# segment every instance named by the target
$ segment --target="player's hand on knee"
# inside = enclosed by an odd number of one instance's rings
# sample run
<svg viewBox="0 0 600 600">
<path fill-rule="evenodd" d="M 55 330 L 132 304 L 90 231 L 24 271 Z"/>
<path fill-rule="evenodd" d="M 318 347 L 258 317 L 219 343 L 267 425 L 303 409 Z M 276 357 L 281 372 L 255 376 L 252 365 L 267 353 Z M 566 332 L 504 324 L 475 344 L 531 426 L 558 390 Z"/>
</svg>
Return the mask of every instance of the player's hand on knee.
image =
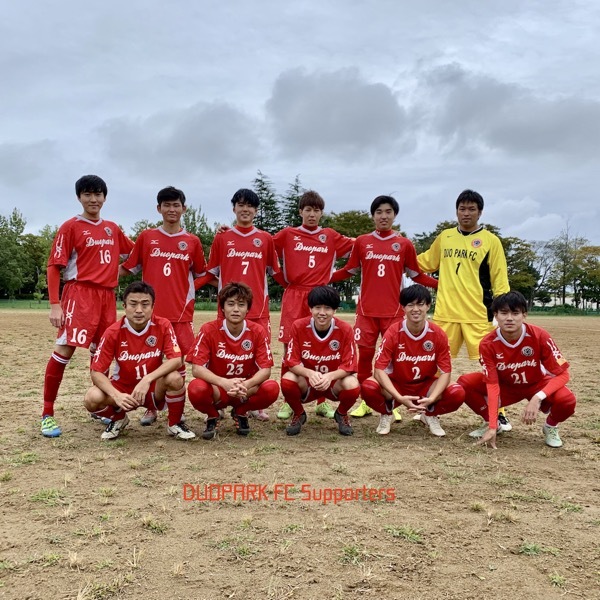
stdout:
<svg viewBox="0 0 600 600">
<path fill-rule="evenodd" d="M 120 394 L 119 396 L 115 397 L 115 401 L 120 408 L 126 411 L 136 410 L 140 405 L 138 401 L 130 394 Z"/>
<path fill-rule="evenodd" d="M 418 396 L 401 396 L 399 400 L 407 408 L 409 412 L 418 413 L 424 412 L 425 408 L 417 403 L 421 398 Z"/>
</svg>

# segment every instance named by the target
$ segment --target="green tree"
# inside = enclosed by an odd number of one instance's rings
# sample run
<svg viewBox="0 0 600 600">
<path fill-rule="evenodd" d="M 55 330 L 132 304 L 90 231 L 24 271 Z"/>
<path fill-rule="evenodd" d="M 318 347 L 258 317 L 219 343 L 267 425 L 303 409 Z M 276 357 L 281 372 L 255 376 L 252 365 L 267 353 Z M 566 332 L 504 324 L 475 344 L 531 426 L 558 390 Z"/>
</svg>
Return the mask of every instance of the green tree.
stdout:
<svg viewBox="0 0 600 600">
<path fill-rule="evenodd" d="M 424 252 L 430 248 L 434 241 L 441 232 L 445 230 L 457 226 L 456 221 L 443 221 L 438 223 L 433 231 L 429 232 L 424 232 L 415 235 L 412 239 L 413 243 L 418 254 Z"/>
<path fill-rule="evenodd" d="M 284 225 L 277 198 L 276 192 L 270 179 L 259 170 L 253 184 L 253 189 L 260 199 L 260 205 L 258 209 L 254 223 L 257 228 L 264 230 L 273 235 L 281 229 Z"/>
<path fill-rule="evenodd" d="M 536 289 L 536 285 L 539 278 L 539 274 L 534 266 L 535 260 L 535 254 L 533 249 L 531 243 L 516 237 L 507 237 L 502 239 L 501 237 L 506 256 L 509 285 L 511 289 L 521 292 L 527 299 L 530 307 L 533 305 Z"/>
<path fill-rule="evenodd" d="M 27 280 L 27 257 L 21 243 L 21 239 L 26 223 L 21 213 L 15 208 L 8 217 L 0 215 L 0 295 L 15 298 L 17 293 L 23 286 Z"/>
<path fill-rule="evenodd" d="M 297 174 L 293 182 L 289 184 L 288 189 L 285 194 L 281 196 L 280 200 L 282 220 L 284 226 L 298 226 L 302 223 L 302 219 L 299 213 L 298 205 L 301 197 L 305 190 L 302 186 L 298 175 Z"/>
<path fill-rule="evenodd" d="M 562 304 L 566 304 L 567 291 L 572 291 L 577 306 L 581 297 L 578 282 L 581 276 L 581 268 L 579 262 L 581 248 L 589 244 L 587 239 L 572 234 L 568 225 L 560 235 L 550 241 L 550 243 L 554 256 L 554 262 L 551 277 Z"/>
</svg>

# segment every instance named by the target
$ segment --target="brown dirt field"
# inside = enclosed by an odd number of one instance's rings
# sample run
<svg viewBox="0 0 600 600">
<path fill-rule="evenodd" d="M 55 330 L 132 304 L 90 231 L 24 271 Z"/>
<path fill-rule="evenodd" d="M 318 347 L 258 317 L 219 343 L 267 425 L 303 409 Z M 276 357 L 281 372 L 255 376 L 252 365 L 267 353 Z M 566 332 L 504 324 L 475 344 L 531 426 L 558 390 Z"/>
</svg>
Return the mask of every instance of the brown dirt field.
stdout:
<svg viewBox="0 0 600 600">
<path fill-rule="evenodd" d="M 555 451 L 544 446 L 540 422 L 530 429 L 517 421 L 521 408 L 512 408 L 513 431 L 500 437 L 498 451 L 474 447 L 467 433 L 480 423 L 466 407 L 442 420 L 448 436 L 438 440 L 408 416 L 383 439 L 375 433 L 377 416 L 354 420 L 354 437 L 339 437 L 334 422 L 313 416 L 309 406 L 309 421 L 298 438 L 286 437 L 283 422 L 252 423 L 253 431 L 247 439 L 234 434 L 229 418 L 215 441 L 178 442 L 166 436 L 164 415 L 155 426 L 142 428 L 134 414 L 130 428 L 116 442 L 100 442 L 101 425 L 90 421 L 80 402 L 89 382 L 86 353 L 78 350 L 66 373 L 55 413 L 64 433 L 56 440 L 44 439 L 39 432 L 42 379 L 55 334 L 44 311 L 0 311 L 0 449 L 0 599 L 202 599 L 206 598 L 295 599 L 408 598 L 414 599 L 559 598 L 600 598 L 600 512 L 599 505 L 600 411 L 597 404 L 600 381 L 599 318 L 530 318 L 550 331 L 572 365 L 572 388 L 578 396 L 577 414 L 560 429 L 566 446 Z M 252 501 L 229 498 L 215 502 L 184 501 L 184 485 L 243 483 L 266 486 L 267 499 Z M 303 500 L 302 484 L 317 493 L 330 488 L 388 489 L 378 501 L 351 500 L 335 504 Z M 204 428 L 200 415 L 187 406 L 188 424 L 199 434 Z M 455 363 L 455 376 L 473 369 L 464 357 Z M 276 496 L 277 484 L 290 484 L 289 500 Z M 197 324 L 213 314 L 197 314 Z M 273 343 L 277 361 L 281 345 Z"/>
</svg>

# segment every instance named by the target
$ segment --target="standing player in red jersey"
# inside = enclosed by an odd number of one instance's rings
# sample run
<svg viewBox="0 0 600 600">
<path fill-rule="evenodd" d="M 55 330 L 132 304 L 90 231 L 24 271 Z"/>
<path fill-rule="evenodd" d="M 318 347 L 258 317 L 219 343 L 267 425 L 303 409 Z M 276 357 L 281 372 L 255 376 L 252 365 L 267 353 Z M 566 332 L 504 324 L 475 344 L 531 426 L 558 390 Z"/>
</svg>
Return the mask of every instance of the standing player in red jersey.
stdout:
<svg viewBox="0 0 600 600">
<path fill-rule="evenodd" d="M 48 261 L 47 278 L 51 309 L 49 319 L 52 325 L 59 329 L 54 348 L 45 370 L 41 432 L 44 437 L 59 437 L 62 432 L 54 417 L 54 406 L 63 377 L 65 368 L 77 347 L 88 348 L 93 352 L 105 329 L 117 320 L 114 289 L 118 283 L 119 258 L 129 254 L 133 244 L 115 223 L 101 219 L 100 213 L 107 196 L 107 184 L 98 176 L 88 175 L 80 178 L 75 185 L 76 194 L 83 209 L 82 213 L 63 223 L 56 234 Z M 65 285 L 60 298 L 60 278 L 62 268 Z"/>
<path fill-rule="evenodd" d="M 470 437 L 479 438 L 479 444 L 487 444 L 496 449 L 496 433 L 501 430 L 498 426 L 498 409 L 528 399 L 521 420 L 528 425 L 534 425 L 539 411 L 547 415 L 543 430 L 546 445 L 556 448 L 563 446 L 557 426 L 575 413 L 576 397 L 566 386 L 569 380 L 569 365 L 548 332 L 539 327 L 525 323 L 527 315 L 527 301 L 520 292 L 511 291 L 496 297 L 492 302 L 491 309 L 499 327 L 484 337 L 480 344 L 480 359 L 484 372 L 462 375 L 457 382 L 465 389 L 465 403 L 486 421 L 482 427 L 470 433 Z"/>
<path fill-rule="evenodd" d="M 291 330 L 285 361 L 287 372 L 282 376 L 281 387 L 284 398 L 293 411 L 293 419 L 286 429 L 287 436 L 298 435 L 307 418 L 303 405 L 323 396 L 340 404 L 334 414 L 341 435 L 352 435 L 353 431 L 348 418 L 348 412 L 352 407 L 360 393 L 360 386 L 355 374 L 357 368 L 356 357 L 352 327 L 344 321 L 333 318 L 340 304 L 340 295 L 332 286 L 319 286 L 310 291 L 307 301 L 312 315 L 295 321 Z"/>
<path fill-rule="evenodd" d="M 196 339 L 196 343 L 186 360 L 192 363 L 192 372 L 195 379 L 189 383 L 188 392 L 190 403 L 199 411 L 207 415 L 206 429 L 202 435 L 203 439 L 213 439 L 216 435 L 220 410 L 230 406 L 232 417 L 236 426 L 237 434 L 245 436 L 249 434 L 250 428 L 247 415 L 250 410 L 264 410 L 275 402 L 279 393 L 279 386 L 276 381 L 269 379 L 273 362 L 270 347 L 270 336 L 262 326 L 246 319 L 253 306 L 253 294 L 249 286 L 240 282 L 229 282 L 218 293 L 219 306 L 225 317 L 203 325 Z"/>
<path fill-rule="evenodd" d="M 431 305 L 431 294 L 427 288 L 418 284 L 404 288 L 400 295 L 400 301 L 405 313 L 405 319 L 391 325 L 384 335 L 376 357 L 374 376 L 364 381 L 361 386 L 361 394 L 369 406 L 382 414 L 376 432 L 384 436 L 389 433 L 394 418 L 392 412 L 396 406 L 404 405 L 411 411 L 416 412 L 433 435 L 440 437 L 445 435 L 437 416 L 456 411 L 464 401 L 464 390 L 458 384 L 450 384 L 451 370 L 451 360 L 448 338 L 440 327 L 427 321 L 427 313 Z"/>
<path fill-rule="evenodd" d="M 180 389 L 183 382 L 177 370 L 181 363 L 181 353 L 173 330 L 168 320 L 152 315 L 155 297 L 154 289 L 145 282 L 137 281 L 129 285 L 122 294 L 125 316 L 106 330 L 101 340 L 92 362 L 91 371 L 93 386 L 87 392 L 84 399 L 84 405 L 89 412 L 100 418 L 110 420 L 101 437 L 103 441 L 117 438 L 129 423 L 127 413 L 142 406 L 159 409 L 164 405 L 166 392 Z M 178 429 L 169 427 L 169 434 L 180 438 Z M 114 360 L 115 365 L 110 379 L 107 374 Z"/>
<path fill-rule="evenodd" d="M 281 304 L 281 321 L 278 339 L 284 346 L 284 358 L 287 353 L 287 347 L 290 340 L 292 324 L 298 319 L 312 316 L 307 300 L 309 292 L 315 287 L 327 284 L 334 270 L 336 260 L 348 254 L 353 246 L 353 239 L 344 236 L 331 228 L 323 228 L 319 226 L 325 205 L 323 198 L 315 191 L 310 190 L 303 193 L 299 202 L 299 212 L 302 219 L 302 225 L 295 227 L 287 227 L 275 234 L 274 239 L 275 247 L 279 257 L 282 261 L 282 274 L 286 285 Z M 319 399 L 315 413 L 330 418 L 334 418 L 334 409 L 323 399 Z M 288 404 L 284 402 L 276 416 L 281 419 L 289 419 L 292 415 L 292 411 Z M 282 369 L 282 375 L 285 375 L 285 365 Z"/>
<path fill-rule="evenodd" d="M 194 343 L 193 319 L 194 313 L 195 289 L 194 280 L 205 275 L 206 265 L 202 245 L 198 237 L 183 230 L 181 219 L 186 210 L 184 193 L 177 188 L 168 187 L 159 191 L 157 197 L 157 211 L 162 215 L 163 223 L 160 227 L 141 232 L 129 257 L 121 266 L 120 275 L 142 272 L 143 279 L 153 287 L 157 293 L 154 314 L 169 320 L 174 330 L 183 356 L 187 355 Z M 181 389 L 167 392 L 166 403 L 168 410 L 168 427 L 180 429 L 178 437 L 182 439 L 191 439 L 195 437 L 182 420 L 185 402 L 185 364 L 182 360 L 179 371 L 183 381 Z M 157 413 L 150 407 L 140 421 L 142 425 L 150 425 L 156 421 Z"/>
<path fill-rule="evenodd" d="M 226 284 L 233 281 L 246 283 L 251 289 L 253 296 L 252 306 L 245 320 L 261 325 L 270 335 L 269 300 L 267 282 L 267 274 L 275 276 L 280 273 L 279 264 L 272 237 L 268 232 L 257 229 L 253 224 L 260 202 L 256 193 L 248 189 L 240 189 L 233 196 L 231 201 L 236 219 L 235 226 L 215 236 L 210 252 L 207 269 L 209 273 L 218 279 L 218 290 Z M 268 420 L 270 416 L 262 409 L 257 415 L 260 420 Z"/>
<path fill-rule="evenodd" d="M 403 273 L 417 282 L 435 288 L 438 280 L 423 274 L 418 265 L 416 252 L 412 242 L 392 229 L 394 221 L 399 212 L 399 205 L 393 197 L 381 195 L 375 198 L 371 205 L 370 210 L 376 229 L 371 233 L 359 236 L 356 240 L 348 261 L 344 268 L 334 273 L 331 281 L 336 282 L 348 278 L 361 270 L 361 283 L 354 329 L 355 337 L 358 347 L 358 379 L 361 383 L 373 374 L 373 362 L 378 336 L 383 334 L 395 322 L 403 318 L 403 311 L 399 301 Z M 364 401 L 350 416 L 362 417 L 373 412 Z M 396 419 L 401 420 L 400 412 L 395 412 Z"/>
</svg>

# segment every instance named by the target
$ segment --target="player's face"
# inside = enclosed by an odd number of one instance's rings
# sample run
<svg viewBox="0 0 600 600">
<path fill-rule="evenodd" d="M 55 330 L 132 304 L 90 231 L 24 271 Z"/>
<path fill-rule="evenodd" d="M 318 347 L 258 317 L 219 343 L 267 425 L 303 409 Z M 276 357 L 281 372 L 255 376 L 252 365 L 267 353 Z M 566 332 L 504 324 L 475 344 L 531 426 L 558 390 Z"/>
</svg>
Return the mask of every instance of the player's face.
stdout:
<svg viewBox="0 0 600 600">
<path fill-rule="evenodd" d="M 460 202 L 457 211 L 457 217 L 460 229 L 466 232 L 474 231 L 478 226 L 478 221 L 482 213 L 475 202 Z"/>
<path fill-rule="evenodd" d="M 101 209 L 106 199 L 102 192 L 82 192 L 78 198 L 83 208 L 82 216 L 87 219 L 97 220 L 100 216 Z"/>
<path fill-rule="evenodd" d="M 236 216 L 237 224 L 243 227 L 247 227 L 251 226 L 256 215 L 257 209 L 249 204 L 239 202 L 234 205 L 233 210 Z"/>
<path fill-rule="evenodd" d="M 329 329 L 333 317 L 336 311 L 332 307 L 325 305 L 316 305 L 310 309 L 312 316 L 314 320 L 315 328 L 321 331 Z"/>
<path fill-rule="evenodd" d="M 173 200 L 171 201 L 165 201 L 160 203 L 157 207 L 157 211 L 161 214 L 164 223 L 171 224 L 173 225 L 179 223 L 182 216 L 186 211 L 186 207 L 182 204 L 180 200 Z"/>
<path fill-rule="evenodd" d="M 153 309 L 153 303 L 152 298 L 149 294 L 141 293 L 131 293 L 126 298 L 124 305 L 126 317 L 132 327 L 137 331 L 143 330 L 149 321 L 151 317 Z"/>
<path fill-rule="evenodd" d="M 227 322 L 232 325 L 238 325 L 243 322 L 248 312 L 248 304 L 246 300 L 238 298 L 237 295 L 226 300 L 223 307 L 223 312 Z"/>
<path fill-rule="evenodd" d="M 375 211 L 373 215 L 373 219 L 376 229 L 380 231 L 390 231 L 394 222 L 395 216 L 393 207 L 389 203 L 384 203 L 379 206 Z"/>
<path fill-rule="evenodd" d="M 520 310 L 511 311 L 508 307 L 500 310 L 494 314 L 500 328 L 502 335 L 507 339 L 516 339 L 522 334 L 522 327 L 527 315 Z"/>
<path fill-rule="evenodd" d="M 431 306 L 424 301 L 419 302 L 411 302 L 404 307 L 406 318 L 409 324 L 415 327 L 419 327 L 423 326 L 426 320 L 428 311 Z"/>
<path fill-rule="evenodd" d="M 306 227 L 317 227 L 319 223 L 323 213 L 323 211 L 319 208 L 307 206 L 298 212 L 302 218 L 302 225 Z"/>
</svg>

